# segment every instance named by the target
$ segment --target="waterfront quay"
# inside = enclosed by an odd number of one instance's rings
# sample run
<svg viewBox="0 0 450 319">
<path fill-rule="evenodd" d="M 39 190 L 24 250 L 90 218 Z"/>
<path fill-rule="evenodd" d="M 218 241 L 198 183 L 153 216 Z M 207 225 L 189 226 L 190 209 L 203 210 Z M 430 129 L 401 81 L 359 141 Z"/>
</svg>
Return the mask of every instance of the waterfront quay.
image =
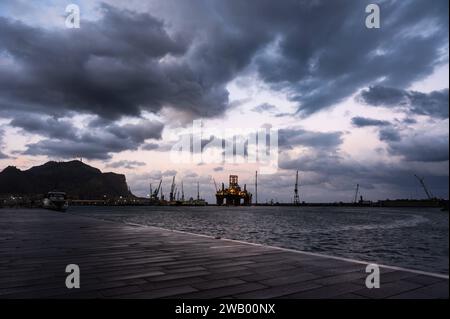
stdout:
<svg viewBox="0 0 450 319">
<path fill-rule="evenodd" d="M 328 256 L 174 231 L 154 227 L 119 223 L 65 213 L 36 209 L 0 209 L 0 298 L 174 298 L 179 299 L 208 298 L 288 298 L 292 299 L 321 298 L 355 299 L 370 298 L 448 298 L 448 276 L 380 265 L 380 288 L 367 289 L 366 284 L 366 263 Z M 80 268 L 80 288 L 67 289 L 66 284 L 66 266 L 74 263 Z"/>
</svg>

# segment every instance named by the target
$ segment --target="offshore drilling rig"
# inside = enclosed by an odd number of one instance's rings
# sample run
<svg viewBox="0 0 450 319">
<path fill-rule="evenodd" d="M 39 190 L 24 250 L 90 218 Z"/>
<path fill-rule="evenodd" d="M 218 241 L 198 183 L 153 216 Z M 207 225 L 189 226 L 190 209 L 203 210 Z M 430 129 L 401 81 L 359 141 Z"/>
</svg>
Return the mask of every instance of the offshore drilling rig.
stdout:
<svg viewBox="0 0 450 319">
<path fill-rule="evenodd" d="M 229 187 L 225 189 L 224 183 L 222 183 L 222 188 L 219 190 L 215 184 L 216 190 L 216 199 L 217 205 L 233 205 L 237 206 L 242 205 L 250 205 L 252 202 L 252 194 L 248 192 L 245 184 L 243 190 L 241 188 L 238 183 L 238 175 L 229 175 Z"/>
</svg>

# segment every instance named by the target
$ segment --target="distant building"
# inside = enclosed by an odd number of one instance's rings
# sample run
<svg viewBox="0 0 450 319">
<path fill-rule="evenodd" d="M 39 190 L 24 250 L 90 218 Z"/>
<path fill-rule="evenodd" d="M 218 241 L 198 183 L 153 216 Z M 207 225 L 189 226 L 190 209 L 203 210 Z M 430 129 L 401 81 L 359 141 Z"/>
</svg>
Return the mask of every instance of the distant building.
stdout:
<svg viewBox="0 0 450 319">
<path fill-rule="evenodd" d="M 236 205 L 234 206 L 243 205 L 250 205 L 252 202 L 252 194 L 246 190 L 246 184 L 242 190 L 238 183 L 238 175 L 229 175 L 229 187 L 225 188 L 222 182 L 222 188 L 216 192 L 216 199 L 217 205 Z"/>
</svg>

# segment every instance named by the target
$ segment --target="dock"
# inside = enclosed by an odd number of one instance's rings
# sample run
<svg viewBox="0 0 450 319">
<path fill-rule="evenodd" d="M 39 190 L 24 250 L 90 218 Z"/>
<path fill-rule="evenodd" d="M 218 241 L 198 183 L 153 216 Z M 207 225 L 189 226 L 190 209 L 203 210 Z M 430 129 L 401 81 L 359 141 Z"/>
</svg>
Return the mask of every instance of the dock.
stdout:
<svg viewBox="0 0 450 319">
<path fill-rule="evenodd" d="M 448 298 L 449 291 L 448 276 L 380 265 L 380 288 L 368 289 L 365 284 L 367 263 L 347 259 L 291 250 L 168 230 L 155 227 L 126 224 L 70 214 L 36 209 L 0 209 L 0 298 L 164 298 L 179 299 L 240 298 L 247 299 L 264 298 L 315 299 L 330 298 L 343 299 L 416 298 L 421 299 Z M 64 283 L 69 274 L 65 272 L 67 264 L 77 264 L 80 270 L 80 288 L 68 289 Z"/>
</svg>

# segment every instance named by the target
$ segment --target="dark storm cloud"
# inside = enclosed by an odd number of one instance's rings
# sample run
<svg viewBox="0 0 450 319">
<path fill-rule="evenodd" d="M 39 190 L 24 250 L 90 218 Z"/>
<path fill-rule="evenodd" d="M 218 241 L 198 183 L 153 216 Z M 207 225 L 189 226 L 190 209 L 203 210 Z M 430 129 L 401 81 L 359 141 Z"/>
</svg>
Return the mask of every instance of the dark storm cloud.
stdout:
<svg viewBox="0 0 450 319">
<path fill-rule="evenodd" d="M 58 119 L 53 117 L 47 118 L 33 114 L 21 113 L 16 115 L 16 117 L 8 124 L 11 126 L 20 128 L 29 133 L 33 133 L 38 134 L 44 136 L 55 138 L 61 138 L 72 139 L 76 138 L 76 130 L 70 121 Z"/>
<path fill-rule="evenodd" d="M 164 127 L 162 123 L 154 121 L 141 121 L 136 124 L 127 124 L 119 126 L 114 124 L 106 127 L 106 131 L 121 139 L 131 139 L 135 144 L 139 144 L 143 143 L 147 139 L 160 139 L 162 131 Z"/>
<path fill-rule="evenodd" d="M 302 1 L 290 0 L 282 1 L 262 0 L 257 2 L 235 0 L 217 1 L 165 1 L 166 11 L 173 15 L 175 24 L 182 28 L 201 32 L 203 41 L 195 48 L 193 56 L 208 69 L 208 74 L 225 78 L 233 71 L 244 69 L 248 66 L 257 71 L 261 79 L 277 90 L 286 89 L 291 99 L 298 102 L 300 114 L 308 115 L 333 105 L 354 94 L 361 88 L 376 82 L 386 86 L 405 87 L 431 73 L 436 66 L 447 61 L 445 48 L 448 42 L 448 0 L 437 0 L 431 5 L 425 1 L 379 1 L 382 19 L 381 29 L 366 29 L 365 24 L 365 6 L 373 1 Z"/>
<path fill-rule="evenodd" d="M 385 86 L 405 87 L 433 71 L 435 66 L 447 60 L 444 49 L 448 42 L 448 1 L 434 1 L 432 6 L 425 1 L 379 1 L 382 18 L 381 29 L 367 29 L 364 25 L 364 7 L 372 1 L 262 1 L 258 2 L 256 18 L 248 19 L 249 13 L 255 10 L 253 2 L 232 2 L 233 13 L 240 13 L 235 20 L 244 25 L 258 23 L 268 27 L 262 31 L 275 34 L 277 41 L 273 41 L 268 54 L 261 53 L 255 59 L 255 63 L 262 78 L 276 87 L 286 87 L 292 90 L 291 98 L 299 102 L 299 112 L 307 115 L 332 105 L 353 94 L 360 88 L 378 80 Z"/>
<path fill-rule="evenodd" d="M 384 128 L 379 131 L 379 139 L 382 141 L 392 142 L 393 141 L 400 141 L 401 139 L 400 132 L 399 134 L 398 130 L 392 127 L 387 127 L 389 128 Z"/>
<path fill-rule="evenodd" d="M 107 164 L 106 167 L 113 168 L 120 168 L 133 169 L 137 167 L 144 166 L 147 164 L 145 162 L 133 161 L 125 160 L 121 160 L 123 161 L 118 161 Z"/>
<path fill-rule="evenodd" d="M 440 162 L 449 160 L 449 136 L 444 134 L 436 136 L 434 135 L 426 135 L 418 134 L 401 140 L 401 142 L 397 142 L 389 143 L 389 147 L 388 150 L 390 154 L 402 156 L 404 160 L 408 161 L 427 162 Z"/>
<path fill-rule="evenodd" d="M 448 133 L 444 133 L 420 132 L 412 134 L 403 127 L 387 126 L 382 126 L 378 132 L 379 140 L 385 142 L 387 145 L 387 151 L 389 155 L 401 157 L 402 161 L 415 162 L 441 162 L 449 160 L 449 138 Z"/>
<path fill-rule="evenodd" d="M 334 149 L 341 145 L 343 141 L 342 137 L 343 133 L 341 132 L 317 132 L 309 131 L 302 129 L 281 129 L 278 133 L 279 139 L 278 143 L 279 147 L 284 148 L 291 148 L 297 146 L 302 146 L 311 147 L 319 149 Z"/>
<path fill-rule="evenodd" d="M 439 118 L 448 118 L 449 114 L 449 90 L 445 89 L 440 91 L 433 91 L 429 93 L 423 93 L 415 91 L 411 91 L 381 86 L 373 86 L 368 89 L 362 91 L 359 97 L 361 101 L 369 105 L 376 106 L 380 106 L 404 109 L 412 114 L 423 115 Z"/>
<path fill-rule="evenodd" d="M 49 157 L 66 158 L 83 157 L 91 159 L 110 159 L 111 153 L 115 153 L 127 150 L 136 150 L 147 139 L 160 139 L 163 128 L 162 123 L 153 121 L 141 120 L 139 123 L 122 125 L 112 124 L 100 129 L 88 131 L 83 131 L 75 137 L 71 137 L 70 139 L 59 136 L 53 136 L 49 139 L 45 139 L 38 142 L 27 145 L 27 149 L 23 154 L 34 155 L 48 155 Z"/>
<path fill-rule="evenodd" d="M 0 48 L 12 62 L 4 65 L 0 77 L 0 108 L 40 112 L 62 116 L 67 110 L 95 114 L 107 119 L 117 119 L 124 115 L 139 116 L 142 110 L 157 112 L 162 106 L 171 106 L 197 116 L 213 116 L 223 112 L 228 100 L 228 94 L 224 87 L 224 82 L 202 74 L 202 70 L 194 69 L 188 61 L 180 59 L 190 44 L 179 35 L 168 35 L 162 21 L 147 14 L 135 13 L 102 5 L 102 19 L 94 22 L 84 21 L 80 29 L 49 30 L 30 26 L 0 16 Z"/>
<path fill-rule="evenodd" d="M 335 152 L 319 151 L 321 152 L 315 152 L 305 153 L 297 157 L 292 158 L 284 154 L 280 154 L 279 163 L 279 168 L 284 169 L 298 170 L 308 172 L 315 172 L 329 174 L 339 174 L 343 173 L 351 168 L 350 164 L 348 165 L 344 162 L 343 162 L 341 157 Z"/>
<path fill-rule="evenodd" d="M 106 144 L 102 138 L 102 140 L 91 138 L 91 141 L 81 140 L 76 140 L 74 141 L 70 140 L 64 141 L 53 139 L 39 141 L 38 143 L 27 144 L 27 150 L 21 153 L 27 155 L 45 155 L 51 158 L 73 158 L 82 157 L 90 159 L 109 159 L 110 157 L 109 152 L 119 152 L 127 149 L 126 144 L 122 144 L 118 142 L 114 142 Z M 98 144 L 97 142 L 101 142 L 103 144 Z"/>
<path fill-rule="evenodd" d="M 370 105 L 379 106 L 401 106 L 404 102 L 405 95 L 405 91 L 393 88 L 380 86 L 373 86 L 366 90 L 363 90 L 359 96 L 360 101 L 364 102 Z"/>
<path fill-rule="evenodd" d="M 353 94 L 361 88 L 381 79 L 380 85 L 402 88 L 431 73 L 435 66 L 448 60 L 442 49 L 448 42 L 448 0 L 437 0 L 431 5 L 425 1 L 379 1 L 382 14 L 382 28 L 377 30 L 365 28 L 365 6 L 371 1 L 281 1 L 263 0 L 256 2 L 235 0 L 217 1 L 174 1 L 162 2 L 160 7 L 170 8 L 156 18 L 146 13 L 136 13 L 102 5 L 102 19 L 95 21 L 84 21 L 80 29 L 49 30 L 30 26 L 5 18 L 0 18 L 0 46 L 12 63 L 4 68 L 0 74 L 0 104 L 2 108 L 13 108 L 59 115 L 67 110 L 97 114 L 104 118 L 115 119 L 124 115 L 139 116 L 142 110 L 157 111 L 166 105 L 185 111 L 193 115 L 206 117 L 221 114 L 228 105 L 227 83 L 249 67 L 257 71 L 262 79 L 276 89 L 287 89 L 292 100 L 299 102 L 299 112 L 307 115 L 332 105 Z M 166 29 L 168 23 L 171 29 L 170 34 Z"/>
<path fill-rule="evenodd" d="M 387 126 L 391 124 L 389 121 L 379 120 L 370 118 L 360 117 L 356 117 L 352 118 L 352 124 L 357 127 L 368 127 L 373 126 L 378 127 L 383 126 Z"/>
<path fill-rule="evenodd" d="M 418 121 L 413 118 L 409 118 L 409 117 L 404 119 L 403 118 L 402 123 L 407 124 L 416 124 L 417 122 Z"/>
</svg>

